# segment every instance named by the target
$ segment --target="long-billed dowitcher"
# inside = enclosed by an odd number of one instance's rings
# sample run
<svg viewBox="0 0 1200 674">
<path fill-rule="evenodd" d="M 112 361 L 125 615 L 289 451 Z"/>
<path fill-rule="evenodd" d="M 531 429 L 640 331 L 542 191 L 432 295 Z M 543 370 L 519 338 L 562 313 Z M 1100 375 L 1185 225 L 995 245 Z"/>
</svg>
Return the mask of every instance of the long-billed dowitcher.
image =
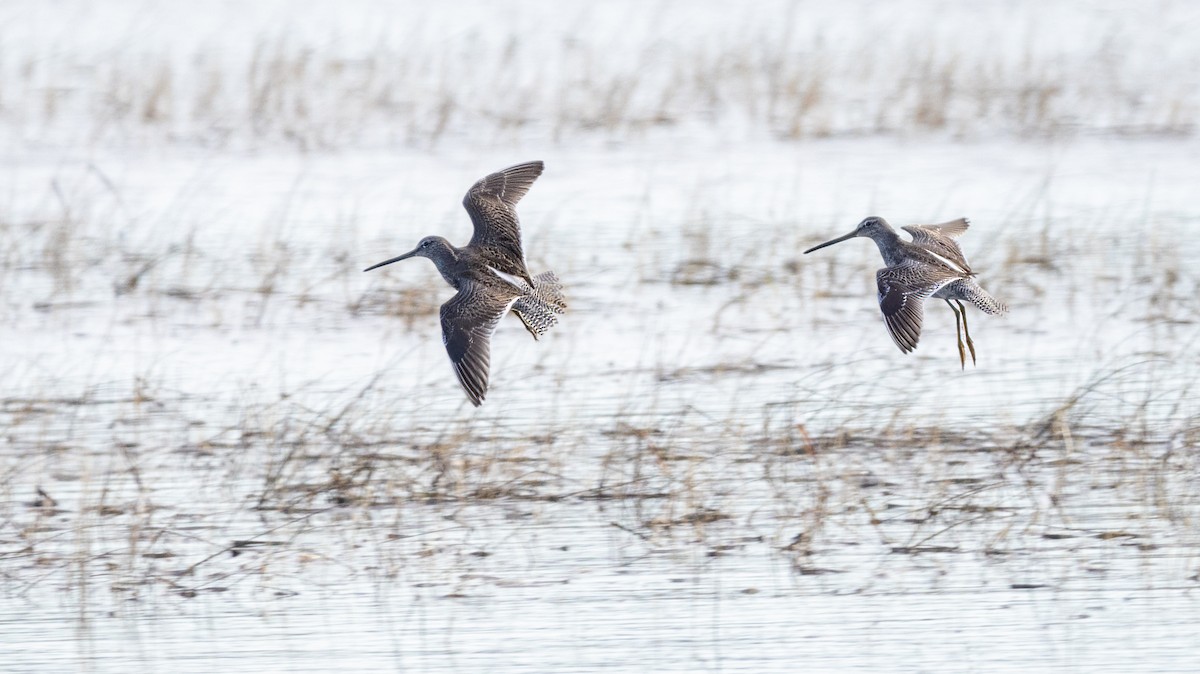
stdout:
<svg viewBox="0 0 1200 674">
<path fill-rule="evenodd" d="M 488 391 L 490 359 L 490 340 L 500 321 L 510 309 L 518 316 L 535 340 L 555 325 L 566 307 L 561 285 L 552 270 L 531 277 L 528 270 L 522 246 L 519 221 L 514 208 L 545 168 L 540 160 L 513 166 L 480 179 L 466 193 L 463 203 L 474 225 L 474 234 L 467 246 L 457 248 L 440 236 L 427 236 L 412 251 L 368 267 L 367 271 L 412 257 L 425 257 L 431 260 L 446 281 L 459 292 L 440 307 L 443 340 L 457 377 L 472 404 L 479 407 Z"/>
<path fill-rule="evenodd" d="M 965 369 L 964 332 L 974 365 L 976 361 L 975 348 L 967 327 L 965 299 L 989 315 L 1003 314 L 1008 309 L 979 286 L 961 248 L 954 239 L 969 228 L 969 220 L 963 218 L 936 225 L 913 225 L 901 227 L 912 236 L 912 242 L 904 241 L 883 217 L 867 217 L 850 233 L 806 250 L 804 254 L 856 237 L 869 237 L 876 243 L 887 267 L 877 271 L 878 301 L 891 337 L 903 352 L 908 353 L 916 348 L 922 327 L 924 301 L 931 297 L 943 299 L 955 313 L 960 363 Z"/>
</svg>

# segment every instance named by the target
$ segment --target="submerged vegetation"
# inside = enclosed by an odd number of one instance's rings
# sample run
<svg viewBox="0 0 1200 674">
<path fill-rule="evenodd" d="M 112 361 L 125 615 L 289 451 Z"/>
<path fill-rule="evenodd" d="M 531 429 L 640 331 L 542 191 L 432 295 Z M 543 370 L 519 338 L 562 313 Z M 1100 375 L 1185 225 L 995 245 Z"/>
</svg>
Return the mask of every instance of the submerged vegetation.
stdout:
<svg viewBox="0 0 1200 674">
<path fill-rule="evenodd" d="M 1000 226 L 983 217 L 963 239 L 975 265 L 1017 310 L 1009 318 L 974 321 L 981 365 L 960 374 L 947 315 L 934 313 L 917 354 L 895 353 L 873 307 L 874 250 L 850 246 L 811 263 L 798 254 L 833 228 L 767 221 L 751 233 L 700 215 L 669 232 L 609 231 L 597 262 L 572 224 L 532 205 L 525 221 L 553 245 L 577 303 L 562 334 L 512 356 L 500 373 L 498 393 L 477 414 L 467 411 L 445 366 L 433 325 L 445 292 L 430 273 L 365 278 L 358 269 L 379 253 L 336 225 L 284 240 L 249 229 L 208 237 L 199 229 L 158 240 L 138 225 L 179 217 L 168 204 L 117 232 L 107 222 L 115 211 L 144 209 L 123 185 L 97 179 L 93 168 L 58 175 L 47 199 L 33 198 L 23 221 L 7 223 L 9 251 L 0 270 L 9 293 L 2 313 L 17 335 L 59 334 L 70 325 L 72 352 L 30 341 L 14 347 L 5 366 L 9 381 L 0 411 L 6 431 L 2 516 L 13 532 L 0 556 L 16 597 L 60 587 L 103 589 L 121 601 L 228 591 L 242 583 L 288 595 L 311 590 L 304 570 L 336 563 L 341 573 L 396 580 L 433 564 L 471 570 L 514 551 L 478 527 L 496 517 L 518 519 L 489 526 L 505 536 L 558 538 L 542 525 L 581 518 L 632 556 L 689 545 L 711 556 L 783 561 L 801 575 L 844 575 L 847 590 L 878 586 L 852 572 L 866 558 L 954 553 L 987 560 L 1054 558 L 1084 549 L 1180 581 L 1194 575 L 1197 449 L 1200 421 L 1194 402 L 1198 308 L 1189 248 L 1153 236 L 1117 239 L 1122 224 L 1038 217 L 1072 190 L 1044 189 Z M 1011 582 L 1054 588 L 1077 582 L 1064 575 L 1015 574 Z M 634 214 L 643 210 L 633 181 L 608 187 Z M 1153 205 L 1141 215 L 1169 224 L 1173 208 Z M 627 269 L 627 236 L 638 239 L 633 270 Z M 708 201 L 717 212 L 743 209 L 741 202 Z M 1105 354 L 1089 363 L 1073 355 L 1082 348 Z M 289 187 L 285 199 L 312 199 Z M 1097 305 L 1093 296 L 1129 299 Z"/>
<path fill-rule="evenodd" d="M 255 639 L 247 664 L 350 654 L 369 667 L 481 670 L 531 642 L 547 644 L 529 670 L 557 670 L 593 657 L 596 663 L 720 669 L 723 657 L 766 672 L 804 648 L 818 666 L 850 653 L 886 671 L 940 628 L 961 630 L 970 649 L 1008 630 L 1012 663 L 1096 665 L 1125 662 L 1110 648 L 1058 649 L 1076 638 L 1117 648 L 1130 628 L 1155 627 L 1165 650 L 1191 644 L 1199 569 L 1200 331 L 1195 146 L 1200 48 L 1180 26 L 1191 5 L 1167 1 L 1154 12 L 1086 10 L 1069 3 L 1002 3 L 990 21 L 967 20 L 956 5 L 843 14 L 786 1 L 727 22 L 702 3 L 638 4 L 546 18 L 535 1 L 500 17 L 491 3 L 412 16 L 366 0 L 367 28 L 335 2 L 275 24 L 286 8 L 221 22 L 182 6 L 172 18 L 195 31 L 146 31 L 144 2 L 110 6 L 123 29 L 90 34 L 84 25 L 0 21 L 0 128 L 11 156 L 0 170 L 0 376 L 0 597 L 17 617 L 0 622 L 34 664 L 105 663 L 106 649 L 64 652 L 61 641 L 95 639 L 149 668 L 216 661 L 186 645 Z M 447 367 L 436 314 L 450 292 L 430 269 L 359 270 L 431 230 L 463 244 L 471 232 L 460 189 L 488 169 L 542 157 L 548 170 L 521 206 L 531 263 L 554 262 L 573 307 L 556 331 L 533 345 L 515 320 L 496 333 L 495 372 L 486 405 L 470 409 Z M 874 213 L 903 224 L 972 217 L 961 243 L 989 289 L 1012 308 L 1004 319 L 970 314 L 980 364 L 960 371 L 950 311 L 930 307 L 918 351 L 901 355 L 878 319 L 875 248 L 860 240 L 816 258 L 799 253 Z M 269 648 L 281 617 L 334 640 Z M 919 652 L 912 669 L 961 671 L 963 662 Z M 592 610 L 602 615 L 578 635 L 546 639 Z M 856 646 L 886 631 L 902 635 L 873 653 Z M 129 638 L 124 627 L 150 623 L 155 634 Z"/>
</svg>

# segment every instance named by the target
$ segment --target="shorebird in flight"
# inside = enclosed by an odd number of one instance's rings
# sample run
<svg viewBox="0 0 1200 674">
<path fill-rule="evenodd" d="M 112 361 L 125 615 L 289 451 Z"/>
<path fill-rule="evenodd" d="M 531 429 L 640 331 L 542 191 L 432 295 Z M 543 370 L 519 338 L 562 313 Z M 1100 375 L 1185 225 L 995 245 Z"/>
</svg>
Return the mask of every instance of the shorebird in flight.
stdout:
<svg viewBox="0 0 1200 674">
<path fill-rule="evenodd" d="M 440 236 L 426 236 L 412 251 L 368 267 L 366 271 L 413 257 L 425 257 L 431 260 L 448 284 L 457 289 L 457 294 L 441 306 L 440 315 L 444 343 L 459 382 L 473 405 L 480 406 L 488 390 L 490 362 L 490 340 L 500 321 L 510 310 L 517 315 L 535 340 L 553 327 L 567 306 L 557 275 L 550 271 L 533 276 L 528 270 L 522 247 L 520 227 L 515 207 L 545 167 L 540 160 L 517 165 L 489 175 L 476 182 L 465 195 L 463 203 L 474 225 L 474 235 L 466 246 L 458 248 Z"/>
<path fill-rule="evenodd" d="M 991 316 L 1007 312 L 1005 305 L 995 299 L 976 282 L 975 275 L 955 239 L 969 228 L 969 220 L 963 218 L 936 225 L 913 225 L 901 227 L 912 236 L 912 241 L 906 241 L 881 217 L 867 217 L 850 233 L 806 250 L 804 254 L 856 237 L 870 237 L 878 246 L 887 267 L 877 271 L 878 301 L 891 337 L 903 352 L 908 353 L 916 348 L 922 327 L 924 302 L 931 297 L 945 300 L 956 315 L 956 327 L 961 366 L 965 368 L 964 334 L 974 364 L 976 360 L 975 348 L 967 326 L 965 300 Z"/>
</svg>

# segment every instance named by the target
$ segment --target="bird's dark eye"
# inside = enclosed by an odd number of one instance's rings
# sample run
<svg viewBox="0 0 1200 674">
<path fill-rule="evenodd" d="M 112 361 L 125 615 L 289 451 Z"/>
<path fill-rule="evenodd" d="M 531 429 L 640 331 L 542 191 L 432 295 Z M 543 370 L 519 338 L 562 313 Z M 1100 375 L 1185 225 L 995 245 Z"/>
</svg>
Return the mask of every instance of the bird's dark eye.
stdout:
<svg viewBox="0 0 1200 674">
<path fill-rule="evenodd" d="M 424 241 L 420 243 L 422 248 L 428 247 L 429 243 L 428 241 Z"/>
</svg>

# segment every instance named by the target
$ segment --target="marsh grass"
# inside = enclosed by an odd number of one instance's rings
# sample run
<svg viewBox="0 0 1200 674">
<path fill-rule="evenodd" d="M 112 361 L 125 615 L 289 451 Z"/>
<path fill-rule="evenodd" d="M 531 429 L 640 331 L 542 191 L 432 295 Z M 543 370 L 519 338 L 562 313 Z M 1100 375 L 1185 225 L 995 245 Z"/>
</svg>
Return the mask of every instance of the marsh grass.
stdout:
<svg viewBox="0 0 1200 674">
<path fill-rule="evenodd" d="M 311 224 L 299 182 L 229 236 L 208 237 L 195 203 L 140 209 L 122 181 L 90 166 L 57 170 L 32 198 L 13 196 L 0 212 L 0 316 L 24 335 L 63 335 L 63 358 L 3 363 L 0 568 L 10 596 L 26 600 L 68 590 L 80 617 L 156 599 L 221 596 L 288 598 L 361 577 L 435 588 L 439 598 L 463 599 L 513 581 L 546 550 L 610 550 L 614 569 L 657 557 L 764 560 L 837 592 L 904 592 L 945 582 L 935 568 L 971 569 L 1010 588 L 1066 588 L 1111 577 L 1120 585 L 1196 583 L 1199 431 L 1194 388 L 1200 304 L 1186 246 L 1161 236 L 1114 236 L 1128 221 L 1168 229 L 1182 220 L 1147 201 L 1109 212 L 1105 223 L 1059 211 L 1052 180 L 1036 180 L 972 241 L 971 259 L 1002 298 L 1025 309 L 1013 325 L 984 323 L 989 346 L 1039 333 L 1049 343 L 964 374 L 1027 398 L 1010 414 L 974 400 L 940 414 L 928 401 L 960 380 L 915 358 L 950 358 L 949 342 L 926 341 L 896 382 L 889 347 L 857 349 L 858 325 L 877 329 L 872 255 L 801 258 L 797 252 L 842 230 L 840 214 L 800 225 L 793 214 L 746 214 L 706 170 L 662 223 L 648 195 L 632 209 L 637 224 L 611 234 L 598 225 L 586 251 L 577 238 L 557 241 L 555 269 L 574 276 L 572 328 L 550 340 L 522 374 L 541 388 L 532 396 L 512 366 L 495 400 L 478 413 L 445 402 L 453 390 L 436 335 L 436 313 L 448 290 L 436 276 L 360 275 L 365 251 L 391 249 L 393 238 L 360 233 L 362 214 L 336 204 L 333 226 L 294 235 Z M 308 149 L 353 145 L 380 127 L 399 128 L 399 142 L 435 142 L 472 128 L 501 136 L 548 124 L 558 138 L 745 119 L 783 138 L 917 130 L 956 133 L 995 124 L 1017 134 L 1117 128 L 1069 117 L 1133 86 L 1119 66 L 1107 84 L 1072 84 L 1087 59 L 1019 70 L 950 52 L 929 52 L 881 100 L 852 98 L 887 77 L 887 48 L 852 66 L 820 49 L 787 59 L 794 44 L 769 40 L 658 50 L 649 69 L 594 69 L 585 82 L 549 79 L 529 86 L 526 111 L 465 105 L 503 85 L 503 58 L 451 88 L 465 62 L 413 63 L 383 47 L 345 64 L 295 43 L 263 41 L 240 66 L 149 58 L 105 64 L 110 77 L 49 88 L 43 110 L 46 133 L 73 115 L 98 116 L 110 131 L 213 142 L 280 141 Z M 366 376 L 348 378 L 308 363 L 357 350 L 377 333 L 394 338 Z M 1115 115 L 1148 132 L 1191 133 L 1191 127 L 1139 107 Z M 1076 365 L 1027 382 L 1003 377 L 1048 362 L 1041 347 Z M 208 372 L 179 374 L 170 359 L 187 349 L 209 350 Z M 68 59 L 26 64 L 40 83 L 63 77 Z M 1060 345 L 1068 334 L 1075 350 L 1101 340 L 1111 355 L 1089 359 Z M 413 90 L 439 91 L 431 110 L 400 97 Z M 947 339 L 952 327 L 930 310 L 930 334 Z M 263 382 L 258 361 L 275 359 L 284 372 Z M 1060 395 L 1052 376 L 1079 383 Z M 589 223 L 571 212 L 542 219 Z M 585 44 L 570 59 L 596 58 Z"/>
<path fill-rule="evenodd" d="M 1173 52 L 1148 30 L 1121 40 L 1105 39 L 1106 30 L 1093 30 L 1085 42 L 1065 50 L 1026 26 L 1010 26 L 1005 49 L 982 49 L 960 37 L 930 38 L 931 27 L 921 23 L 838 33 L 840 25 L 812 26 L 794 9 L 784 18 L 746 17 L 726 28 L 719 39 L 669 39 L 641 25 L 629 26 L 623 36 L 554 39 L 553 27 L 532 39 L 486 39 L 470 29 L 434 41 L 426 34 L 398 27 L 403 41 L 381 37 L 348 44 L 335 37 L 261 35 L 231 58 L 213 58 L 210 43 L 142 49 L 122 45 L 95 53 L 75 51 L 70 44 L 42 44 L 3 62 L 0 77 L 6 105 L 5 125 L 21 137 L 106 143 L 181 141 L 212 147 L 282 144 L 308 151 L 379 144 L 427 147 L 463 137 L 485 142 L 538 137 L 563 143 L 586 136 L 629 140 L 663 129 L 788 139 L 875 134 L 936 134 L 954 137 L 1002 134 L 1043 137 L 1096 133 L 1181 136 L 1194 135 L 1200 102 L 1189 79 L 1196 57 L 1192 44 Z M 1161 53 L 1164 57 L 1149 71 L 1143 53 Z M 1109 29 L 1118 30 L 1120 14 L 1113 15 Z M 823 28 L 840 36 L 827 40 Z"/>
<path fill-rule="evenodd" d="M 1186 596 L 1200 580 L 1200 415 L 1196 403 L 1200 307 L 1185 147 L 1132 153 L 1150 175 L 1144 194 L 1121 186 L 1124 149 L 1088 147 L 1104 161 L 1031 160 L 1017 149 L 1011 166 L 967 174 L 1010 155 L 959 141 L 970 138 L 1194 135 L 1197 104 L 1190 42 L 1147 78 L 1146 36 L 1124 35 L 1049 52 L 1032 37 L 1020 54 L 927 40 L 901 25 L 894 40 L 866 31 L 839 42 L 785 21 L 749 18 L 707 41 L 628 31 L 619 52 L 594 39 L 487 40 L 467 29 L 432 44 L 415 28 L 404 44 L 258 32 L 244 52 L 208 59 L 191 44 L 99 50 L 49 40 L 0 58 L 0 120 L 19 158 L 0 197 L 0 317 L 8 330 L 0 363 L 0 592 L 14 613 L 91 628 L 119 617 L 153 621 L 155 632 L 198 618 L 237 630 L 252 620 L 340 626 L 358 610 L 384 623 L 389 654 L 413 624 L 438 634 L 419 646 L 440 658 L 473 636 L 463 625 L 499 597 L 523 610 L 554 606 L 553 621 L 595 607 L 623 622 L 684 605 L 689 616 L 714 614 L 713 633 L 688 632 L 686 640 L 724 644 L 719 614 L 750 595 L 755 645 L 774 600 L 864 597 L 874 631 L 882 596 L 1042 606 L 1129 606 L 1130 597 Z M 429 231 L 465 239 L 469 227 L 453 196 L 441 207 L 419 207 L 435 184 L 502 156 L 555 145 L 565 151 L 523 208 L 531 258 L 566 278 L 572 307 L 560 330 L 534 344 L 517 324 L 502 326 L 493 356 L 494 393 L 479 411 L 463 401 L 445 361 L 436 314 L 451 292 L 429 267 L 360 271 Z M 874 294 L 875 250 L 838 248 L 818 257 L 798 252 L 845 230 L 877 204 L 933 215 L 969 202 L 984 211 L 963 243 L 986 286 L 1014 308 L 1007 318 L 971 320 L 981 364 L 959 371 L 948 311 L 931 306 L 920 351 L 901 357 L 883 334 Z M 940 166 L 905 161 L 928 150 L 879 136 L 939 137 Z M 375 147 L 428 149 L 381 161 Z M 733 151 L 721 143 L 749 138 L 763 144 Z M 1064 185 L 1081 172 L 1098 186 Z"/>
<path fill-rule="evenodd" d="M 1102 371 L 1072 395 L 1045 410 L 1043 420 L 1023 427 L 960 430 L 898 420 L 883 427 L 849 426 L 815 432 L 802 423 L 804 403 L 764 406 L 761 418 L 713 420 L 681 408 L 613 420 L 589 420 L 590 430 L 544 428 L 537 436 L 497 424 L 436 423 L 414 426 L 407 416 L 381 414 L 379 382 L 372 382 L 328 411 L 314 410 L 285 396 L 272 403 L 250 405 L 230 428 L 205 429 L 203 439 L 179 448 L 126 441 L 71 446 L 72 431 L 58 422 L 14 442 L 24 460 L 10 468 L 3 516 L 14 534 L 1 558 L 20 595 L 48 581 L 87 595 L 97 591 L 147 599 L 160 589 L 188 598 L 246 582 L 274 587 L 270 567 L 312 564 L 326 556 L 314 548 L 335 527 L 391 533 L 395 560 L 479 556 L 469 535 L 440 532 L 435 550 L 399 523 L 419 512 L 426 527 L 441 517 L 466 524 L 464 511 L 530 505 L 538 511 L 582 507 L 602 511 L 613 527 L 649 549 L 697 544 L 711 555 L 739 555 L 764 545 L 805 576 L 847 571 L 847 551 L 877 550 L 886 555 L 970 554 L 1002 559 L 1060 544 L 1098 549 L 1131 545 L 1147 554 L 1189 554 L 1196 541 L 1180 533 L 1194 523 L 1198 495 L 1188 476 L 1195 473 L 1200 418 L 1170 413 L 1172 428 L 1145 423 L 1151 401 L 1135 401 L 1121 418 L 1096 419 L 1092 407 L 1154 371 L 1155 363 L 1140 362 Z M 188 400 L 169 399 L 152 387 L 125 400 L 4 400 L 3 413 L 15 433 L 35 414 L 60 420 L 71 411 L 102 406 L 117 418 L 144 419 L 146 405 L 160 405 L 145 432 L 161 438 L 189 435 Z M 155 483 L 180 471 L 200 476 L 201 484 L 179 492 Z M 238 486 L 219 502 L 196 502 L 197 491 L 221 494 L 227 481 Z M 345 557 L 338 562 L 351 573 L 358 563 Z M 32 468 L 49 462 L 59 465 L 50 473 Z M 17 476 L 33 472 L 41 486 Z M 282 583 L 279 592 L 295 592 L 295 584 Z M 66 487 L 73 499 L 56 498 Z"/>
</svg>

